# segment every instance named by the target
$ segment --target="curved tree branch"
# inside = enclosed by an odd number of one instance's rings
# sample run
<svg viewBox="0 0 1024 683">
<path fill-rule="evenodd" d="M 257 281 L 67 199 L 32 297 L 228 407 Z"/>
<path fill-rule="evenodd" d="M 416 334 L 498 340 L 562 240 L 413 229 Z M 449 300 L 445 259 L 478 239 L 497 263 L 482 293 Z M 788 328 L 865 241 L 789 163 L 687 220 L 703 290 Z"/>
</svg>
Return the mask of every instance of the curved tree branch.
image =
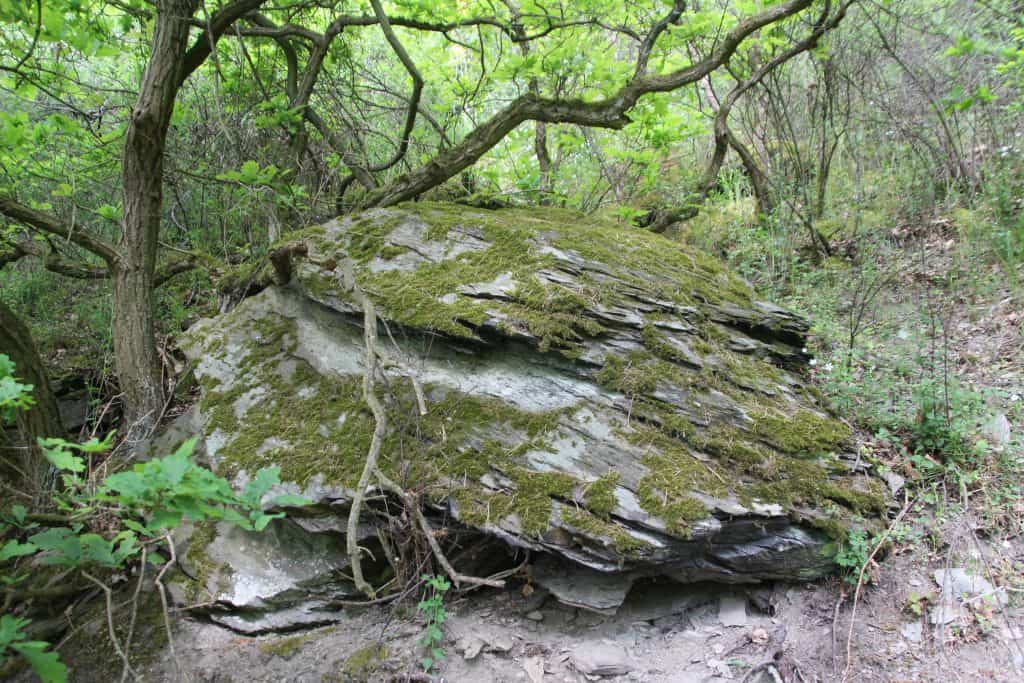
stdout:
<svg viewBox="0 0 1024 683">
<path fill-rule="evenodd" d="M 641 44 L 637 60 L 635 71 L 635 76 L 641 76 L 647 71 L 647 67 L 650 55 L 656 42 L 662 33 L 672 24 L 676 24 L 685 10 L 685 0 L 674 0 L 672 8 L 667 15 L 658 22 L 644 39 Z"/>
<path fill-rule="evenodd" d="M 263 4 L 266 0 L 236 0 L 222 8 L 211 16 L 208 22 L 202 23 L 203 31 L 195 40 L 191 47 L 187 50 L 176 87 L 180 87 L 189 76 L 205 62 L 217 42 L 236 20 L 257 9 Z"/>
<path fill-rule="evenodd" d="M 417 67 L 394 32 L 388 18 L 381 5 L 380 0 L 370 0 L 373 10 L 387 41 L 409 74 L 413 82 L 412 91 L 409 98 L 406 119 L 398 147 L 390 159 L 382 164 L 372 167 L 372 171 L 381 171 L 389 169 L 400 161 L 407 152 L 412 132 L 415 126 L 424 81 Z"/>
<path fill-rule="evenodd" d="M 71 226 L 66 225 L 54 216 L 41 212 L 19 203 L 9 197 L 0 196 L 0 214 L 12 220 L 45 233 L 60 237 L 74 243 L 101 258 L 109 265 L 116 263 L 120 257 L 119 253 L 112 244 L 100 238 Z"/>
<path fill-rule="evenodd" d="M 638 75 L 611 96 L 595 102 L 543 98 L 531 93 L 519 97 L 487 121 L 479 126 L 458 144 L 440 154 L 424 166 L 367 196 L 365 203 L 372 206 L 387 206 L 411 199 L 440 184 L 472 165 L 522 123 L 531 120 L 549 123 L 570 123 L 591 127 L 620 129 L 630 122 L 627 114 L 644 94 L 659 92 L 669 92 L 702 79 L 729 59 L 748 36 L 763 27 L 799 13 L 811 5 L 813 0 L 788 0 L 742 20 L 724 36 L 709 56 L 691 66 L 666 74 Z"/>
</svg>

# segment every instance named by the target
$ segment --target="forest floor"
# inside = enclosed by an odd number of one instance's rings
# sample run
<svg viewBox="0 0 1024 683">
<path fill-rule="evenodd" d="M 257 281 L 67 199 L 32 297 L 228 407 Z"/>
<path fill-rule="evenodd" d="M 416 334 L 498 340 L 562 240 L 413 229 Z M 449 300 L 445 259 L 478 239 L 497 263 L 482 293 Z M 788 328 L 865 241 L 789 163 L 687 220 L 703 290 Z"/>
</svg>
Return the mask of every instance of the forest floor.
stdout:
<svg viewBox="0 0 1024 683">
<path fill-rule="evenodd" d="M 1002 496 L 992 479 L 1021 471 L 1022 394 L 1024 390 L 1024 296 L 998 273 L 968 273 L 972 282 L 987 281 L 985 287 L 950 287 L 949 270 L 964 268 L 953 256 L 955 247 L 940 225 L 921 234 L 893 235 L 905 240 L 894 276 L 871 302 L 871 324 L 892 329 L 879 360 L 925 353 L 924 338 L 935 339 L 909 312 L 928 304 L 942 313 L 942 362 L 961 385 L 989 396 L 984 415 L 997 415 L 996 431 L 985 421 L 975 425 L 989 443 L 988 458 L 1003 465 L 974 480 L 919 482 L 908 452 L 865 433 L 862 442 L 906 481 L 895 497 L 893 512 L 903 514 L 891 527 L 878 562 L 868 562 L 861 588 L 838 577 L 810 584 L 743 588 L 654 582 L 637 586 L 614 617 L 560 606 L 541 589 L 524 591 L 522 581 L 502 591 L 488 590 L 448 598 L 444 659 L 428 677 L 403 676 L 418 669 L 422 622 L 413 605 L 350 609 L 342 623 L 306 632 L 248 638 L 200 621 L 181 620 L 176 635 L 177 666 L 168 656 L 157 657 L 141 672 L 144 680 L 181 680 L 176 665 L 189 681 L 323 681 L 582 682 L 606 673 L 614 680 L 656 682 L 717 681 L 786 681 L 1024 681 L 1024 550 L 1022 498 Z M 959 568 L 976 577 L 951 588 L 963 601 L 938 586 L 937 578 L 959 576 Z M 75 680 L 111 681 L 121 670 L 81 671 Z M 1020 478 L 1008 483 L 1019 490 Z"/>
</svg>

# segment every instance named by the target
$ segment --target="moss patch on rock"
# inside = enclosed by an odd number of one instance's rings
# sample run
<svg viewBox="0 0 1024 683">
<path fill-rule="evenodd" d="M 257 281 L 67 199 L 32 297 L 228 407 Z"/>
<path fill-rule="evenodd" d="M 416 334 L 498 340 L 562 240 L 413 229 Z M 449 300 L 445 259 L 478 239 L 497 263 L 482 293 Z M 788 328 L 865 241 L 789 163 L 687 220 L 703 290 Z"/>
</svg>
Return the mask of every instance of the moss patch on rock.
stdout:
<svg viewBox="0 0 1024 683">
<path fill-rule="evenodd" d="M 750 304 L 752 294 L 748 286 L 713 259 L 669 239 L 608 221 L 554 208 L 490 211 L 432 202 L 416 202 L 389 209 L 371 211 L 346 221 L 341 229 L 289 235 L 286 241 L 305 240 L 314 245 L 314 258 L 349 257 L 356 263 L 356 278 L 388 319 L 407 326 L 470 339 L 487 319 L 499 319 L 510 328 L 523 326 L 539 339 L 544 351 L 551 348 L 572 352 L 584 337 L 599 334 L 604 328 L 592 315 L 587 315 L 586 300 L 614 300 L 621 291 L 641 288 L 664 300 L 686 305 L 708 302 Z M 421 226 L 426 241 L 445 242 L 453 229 L 472 235 L 474 247 L 440 260 L 423 262 L 410 269 L 391 269 L 375 272 L 369 267 L 375 258 L 387 260 L 405 252 L 406 246 L 388 241 L 392 232 L 411 221 Z M 554 249 L 609 268 L 613 277 L 597 279 L 586 274 L 575 289 L 538 281 L 534 274 L 555 264 Z M 504 301 L 483 301 L 459 292 L 464 285 L 490 282 L 506 276 L 518 285 Z M 311 294 L 323 296 L 338 287 L 304 274 L 299 278 Z"/>
</svg>

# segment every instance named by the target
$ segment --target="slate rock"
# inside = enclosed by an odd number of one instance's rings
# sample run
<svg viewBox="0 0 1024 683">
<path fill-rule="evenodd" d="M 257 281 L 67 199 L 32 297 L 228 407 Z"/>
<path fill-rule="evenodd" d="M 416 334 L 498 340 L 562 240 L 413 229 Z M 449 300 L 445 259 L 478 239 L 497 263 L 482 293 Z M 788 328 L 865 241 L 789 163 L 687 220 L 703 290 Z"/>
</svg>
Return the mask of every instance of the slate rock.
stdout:
<svg viewBox="0 0 1024 683">
<path fill-rule="evenodd" d="M 587 676 L 594 676 L 611 677 L 625 675 L 632 671 L 635 667 L 626 650 L 617 644 L 604 642 L 605 643 L 585 643 L 577 647 L 570 656 L 570 664 L 579 672 Z"/>
<path fill-rule="evenodd" d="M 745 595 L 727 594 L 720 597 L 718 616 L 722 624 L 727 627 L 739 627 L 746 626 L 747 622 L 747 614 L 746 609 L 747 601 Z"/>
<path fill-rule="evenodd" d="M 228 313 L 195 324 L 182 342 L 203 394 L 191 420 L 202 437 L 199 449 L 212 468 L 241 487 L 261 466 L 280 466 L 282 483 L 273 493 L 298 493 L 314 501 L 308 516 L 345 514 L 374 426 L 361 395 L 364 354 L 361 309 L 348 284 L 348 272 L 377 306 L 381 340 L 394 361 L 385 368 L 392 420 L 381 461 L 394 480 L 415 482 L 433 503 L 428 513 L 496 539 L 607 577 L 602 597 L 580 599 L 568 582 L 555 597 L 572 604 L 613 611 L 636 579 L 663 576 L 682 582 L 749 583 L 774 580 L 812 580 L 834 570 L 834 536 L 853 526 L 876 527 L 887 503 L 885 486 L 852 467 L 851 431 L 820 407 L 806 379 L 806 319 L 755 297 L 749 286 L 709 256 L 655 234 L 556 209 L 486 210 L 423 202 L 349 216 L 291 235 L 292 280 L 249 297 Z M 408 376 L 412 371 L 425 390 L 428 415 L 419 415 Z M 334 522 L 308 526 L 345 540 Z M 376 521 L 368 514 L 363 523 L 370 533 Z"/>
</svg>

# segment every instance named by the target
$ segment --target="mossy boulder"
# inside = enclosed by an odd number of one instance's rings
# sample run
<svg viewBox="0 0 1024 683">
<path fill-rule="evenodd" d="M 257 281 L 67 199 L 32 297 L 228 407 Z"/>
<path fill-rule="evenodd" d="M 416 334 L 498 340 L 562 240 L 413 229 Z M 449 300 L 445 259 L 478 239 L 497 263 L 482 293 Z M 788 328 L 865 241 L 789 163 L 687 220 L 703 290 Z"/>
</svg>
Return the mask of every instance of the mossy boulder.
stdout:
<svg viewBox="0 0 1024 683">
<path fill-rule="evenodd" d="M 823 408 L 803 375 L 806 320 L 757 298 L 747 284 L 708 256 L 651 233 L 553 208 L 489 210 L 418 202 L 359 214 L 287 236 L 281 245 L 295 254 L 289 284 L 268 288 L 228 313 L 194 326 L 185 345 L 202 388 L 199 418 L 210 463 L 218 472 L 243 479 L 262 466 L 278 464 L 289 487 L 337 514 L 358 478 L 374 426 L 360 393 L 363 366 L 362 313 L 345 281 L 348 273 L 377 305 L 385 351 L 402 362 L 385 370 L 391 427 L 381 461 L 392 478 L 420 491 L 429 509 L 456 523 L 600 572 L 734 582 L 815 578 L 832 570 L 835 547 L 851 526 L 874 524 L 887 506 L 880 483 L 852 467 L 850 429 Z M 413 372 L 427 392 L 428 414 L 421 416 L 406 373 Z"/>
</svg>

